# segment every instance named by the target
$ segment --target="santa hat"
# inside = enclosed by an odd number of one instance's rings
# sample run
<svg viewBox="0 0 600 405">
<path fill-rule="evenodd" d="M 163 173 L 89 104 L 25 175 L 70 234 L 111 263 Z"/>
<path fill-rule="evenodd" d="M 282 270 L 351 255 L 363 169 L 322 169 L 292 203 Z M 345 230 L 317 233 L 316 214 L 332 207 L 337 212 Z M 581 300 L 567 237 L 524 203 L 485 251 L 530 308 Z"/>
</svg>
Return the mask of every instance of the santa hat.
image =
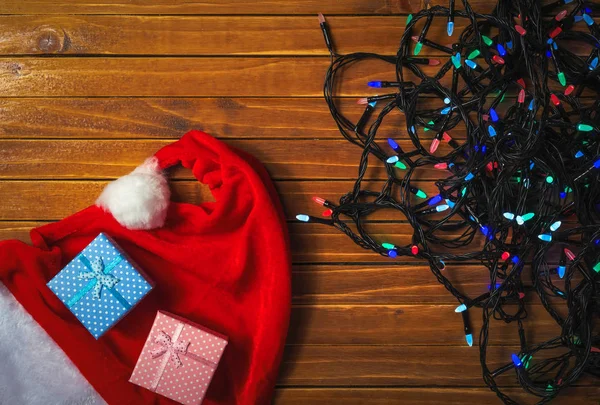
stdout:
<svg viewBox="0 0 600 405">
<path fill-rule="evenodd" d="M 290 310 L 290 260 L 285 219 L 276 194 L 265 170 L 255 159 L 199 131 L 191 131 L 175 142 L 166 146 L 129 174 L 109 184 L 94 205 L 58 222 L 31 230 L 32 247 L 18 241 L 0 241 L 0 277 L 14 296 L 61 348 L 100 395 L 110 404 L 172 404 L 170 400 L 128 382 L 158 309 L 171 312 L 228 336 L 229 342 L 205 398 L 204 404 L 265 404 L 270 403 L 285 340 Z M 157 283 L 155 289 L 105 335 L 96 340 L 45 285 L 100 232 L 107 234 Z M 170 202 L 168 184 L 164 170 L 178 164 L 190 169 L 196 178 L 210 187 L 215 201 L 198 204 Z"/>
</svg>

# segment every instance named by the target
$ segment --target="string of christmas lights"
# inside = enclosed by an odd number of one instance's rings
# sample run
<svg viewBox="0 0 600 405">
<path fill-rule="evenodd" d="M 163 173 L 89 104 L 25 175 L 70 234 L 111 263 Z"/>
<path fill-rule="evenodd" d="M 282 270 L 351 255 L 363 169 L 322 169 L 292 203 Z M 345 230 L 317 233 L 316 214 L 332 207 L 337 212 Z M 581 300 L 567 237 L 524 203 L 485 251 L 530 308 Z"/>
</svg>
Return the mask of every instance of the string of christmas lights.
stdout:
<svg viewBox="0 0 600 405">
<path fill-rule="evenodd" d="M 483 323 L 478 338 L 484 381 L 505 404 L 518 404 L 498 387 L 497 378 L 512 371 L 525 391 L 541 398 L 539 404 L 547 403 L 584 374 L 600 376 L 600 335 L 595 327 L 600 314 L 600 185 L 600 104 L 599 29 L 593 17 L 595 6 L 582 1 L 560 0 L 544 5 L 532 0 L 500 0 L 491 14 L 476 13 L 465 0 L 460 11 L 451 0 L 448 7 L 435 6 L 408 16 L 396 56 L 362 53 L 337 55 L 326 19 L 319 14 L 319 23 L 332 59 L 324 84 L 324 96 L 342 136 L 362 149 L 355 186 L 336 203 L 315 197 L 315 202 L 327 208 L 321 217 L 299 214 L 297 220 L 333 226 L 346 234 L 358 245 L 389 258 L 392 263 L 405 255 L 427 261 L 435 278 L 459 301 L 454 312 L 462 314 L 466 344 L 474 345 L 469 316 L 476 309 L 481 310 Z M 342 70 L 370 59 L 389 64 L 396 77 L 395 81 L 374 80 L 364 85 L 387 92 L 357 100 L 366 107 L 356 124 L 340 112 L 335 94 Z M 379 240 L 368 232 L 368 217 L 381 210 L 395 210 L 413 229 L 411 241 Z M 520 346 L 501 368 L 490 368 L 487 355 L 489 343 L 502 344 L 491 332 L 494 321 L 514 325 Z M 560 334 L 543 342 L 528 342 L 526 302 L 539 300 L 556 323 Z M 490 282 L 476 298 L 468 296 L 445 275 L 460 273 L 461 263 L 477 263 Z M 396 114 L 403 114 L 412 150 L 404 150 L 397 139 L 377 137 L 380 127 Z M 373 161 L 384 165 L 387 179 L 379 191 L 364 188 L 364 177 Z M 430 196 L 417 187 L 416 177 L 433 171 L 439 174 L 433 182 L 438 194 Z M 450 44 L 440 44 L 426 37 L 433 24 L 444 23 Z M 420 56 L 425 49 L 441 56 L 433 58 Z"/>
</svg>

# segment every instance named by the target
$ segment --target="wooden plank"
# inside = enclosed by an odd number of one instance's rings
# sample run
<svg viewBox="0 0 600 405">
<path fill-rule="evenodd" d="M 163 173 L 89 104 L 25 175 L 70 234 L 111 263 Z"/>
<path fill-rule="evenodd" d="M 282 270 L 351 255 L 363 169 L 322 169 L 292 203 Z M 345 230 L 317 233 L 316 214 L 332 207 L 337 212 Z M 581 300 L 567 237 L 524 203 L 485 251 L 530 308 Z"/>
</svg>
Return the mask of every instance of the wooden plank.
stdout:
<svg viewBox="0 0 600 405">
<path fill-rule="evenodd" d="M 322 98 L 132 98 L 85 98 L 65 99 L 43 98 L 19 98 L 15 99 L 0 99 L 0 139 L 19 138 L 93 138 L 97 139 L 126 138 L 155 138 L 168 139 L 177 138 L 191 129 L 200 129 L 220 138 L 281 139 L 296 139 L 300 138 L 317 139 L 342 138 Z M 384 124 L 379 131 L 379 137 L 402 137 L 406 132 L 406 122 L 402 113 L 392 113 L 387 116 Z M 365 107 L 357 104 L 355 99 L 337 99 L 339 110 L 355 122 L 359 119 Z M 455 139 L 464 139 L 466 135 L 462 126 L 450 131 Z"/>
<path fill-rule="evenodd" d="M 84 16 L 20 16 L 0 16 L 0 55 L 72 54 L 77 55 L 302 55 L 329 55 L 316 16 L 274 17 L 228 16 L 224 17 L 188 16 Z M 327 19 L 336 50 L 340 55 L 355 52 L 369 52 L 392 55 L 396 54 L 404 29 L 404 18 L 385 16 L 355 18 L 334 16 Z M 446 32 L 446 19 L 437 17 L 428 29 L 427 39 L 440 44 L 450 44 L 467 25 L 466 19 L 456 19 L 455 25 L 456 36 L 449 38 Z M 570 52 L 590 53 L 588 49 L 577 42 L 570 42 Z M 445 54 L 431 48 L 424 47 L 421 56 Z M 587 31 L 586 25 L 573 28 Z M 414 31 L 419 31 L 422 24 L 418 23 Z M 367 31 L 370 35 L 356 35 Z"/>
<path fill-rule="evenodd" d="M 329 58 L 315 57 L 248 57 L 244 58 L 226 57 L 187 58 L 179 57 L 106 57 L 56 58 L 15 57 L 0 59 L 0 91 L 6 97 L 50 97 L 117 96 L 121 97 L 142 96 L 154 97 L 159 96 L 183 97 L 188 96 L 217 97 L 251 96 L 282 97 L 294 96 L 313 97 L 322 95 L 322 79 L 329 66 Z M 349 68 L 344 73 L 344 79 L 336 96 L 360 97 L 377 94 L 376 90 L 367 88 L 367 82 L 373 80 L 396 80 L 395 66 L 378 60 L 366 60 Z M 431 77 L 439 70 L 439 66 L 423 66 L 423 73 Z M 447 73 L 439 82 L 447 88 L 451 83 L 451 73 Z M 413 73 L 406 71 L 403 80 L 417 80 Z M 562 89 L 559 83 L 549 83 L 551 89 Z"/>
<path fill-rule="evenodd" d="M 274 17 L 228 16 L 224 17 L 178 16 L 65 16 L 0 16 L 0 55 L 21 54 L 136 55 L 329 55 L 316 16 Z M 345 54 L 355 52 L 371 52 L 395 55 L 404 31 L 404 17 L 334 17 L 327 18 L 338 53 Z M 436 19 L 429 30 L 427 38 L 435 42 L 444 43 L 451 42 L 446 33 L 446 20 Z M 464 20 L 456 20 L 456 32 L 462 31 L 466 25 Z M 432 55 L 440 53 L 430 48 L 423 50 L 423 55 Z M 370 35 L 356 35 L 368 31 Z"/>
<path fill-rule="evenodd" d="M 464 335 L 462 317 L 454 312 L 456 305 L 316 305 L 317 306 L 293 306 L 287 343 L 295 345 L 400 345 L 438 345 L 461 346 L 466 345 Z M 560 335 L 560 328 L 541 305 L 528 305 L 525 326 L 527 342 L 541 342 Z M 517 324 L 493 321 L 490 329 L 489 344 L 500 346 L 514 345 L 519 343 Z M 472 311 L 471 321 L 474 332 L 474 340 L 477 344 L 482 323 L 480 311 Z"/>
<path fill-rule="evenodd" d="M 173 140 L 100 140 L 96 141 L 32 140 L 0 140 L 0 159 L 3 163 L 0 178 L 11 179 L 25 179 L 30 178 L 55 179 L 115 178 L 127 173 Z M 322 139 L 302 140 L 232 140 L 227 140 L 228 144 L 252 154 L 262 162 L 274 179 L 354 179 L 357 175 L 361 149 L 345 140 Z M 437 179 L 448 176 L 449 172 L 437 170 L 430 165 L 416 172 L 415 178 L 424 179 Z M 386 177 L 383 162 L 373 159 L 366 174 L 365 179 L 381 179 Z M 194 179 L 190 171 L 181 169 L 172 172 L 171 179 Z M 415 148 L 411 141 L 397 138 L 404 151 L 410 151 Z M 453 149 L 445 142 L 440 145 L 436 155 L 443 156 Z M 394 154 L 383 137 L 383 149 L 388 151 L 390 156 Z M 290 153 L 290 146 L 293 146 L 294 153 Z"/>
<path fill-rule="evenodd" d="M 486 388 L 362 388 L 278 388 L 275 392 L 274 405 L 329 405 L 333 403 L 342 403 L 346 405 L 385 405 L 394 404 L 431 405 L 500 404 L 501 402 L 493 392 Z M 600 397 L 600 387 L 568 387 L 557 398 L 552 401 L 552 405 L 584 405 L 599 404 L 594 398 Z M 510 388 L 502 391 L 522 404 L 533 404 L 540 399 L 526 393 L 520 388 Z"/>
<path fill-rule="evenodd" d="M 76 2 L 49 0 L 4 0 L 3 4 L 2 13 L 7 14 L 155 14 L 163 15 L 168 14 L 205 14 L 209 15 L 218 14 L 246 15 L 259 14 L 316 14 L 320 12 L 327 14 L 347 14 L 351 15 L 360 14 L 405 14 L 415 12 L 424 6 L 423 0 L 346 0 L 342 2 L 335 0 L 290 0 L 274 3 L 268 0 L 206 0 L 202 1 L 176 0 L 131 1 L 127 0 L 80 0 Z M 474 9 L 483 12 L 489 12 L 493 4 L 484 0 L 474 0 L 469 2 Z M 447 7 L 447 1 L 439 3 Z M 456 7 L 461 7 L 458 1 Z"/>
<path fill-rule="evenodd" d="M 287 346 L 284 353 L 284 358 L 278 383 L 279 387 L 292 386 L 370 386 L 371 385 L 412 387 L 417 386 L 438 387 L 455 386 L 485 387 L 483 380 L 478 349 L 464 345 L 459 347 L 439 346 L 396 346 L 392 345 L 382 346 L 365 346 L 349 345 L 347 346 Z M 518 347 L 506 347 L 490 346 L 488 350 L 488 365 L 491 371 L 510 363 L 511 353 L 518 351 Z M 497 382 L 503 387 L 518 386 L 514 369 L 499 375 Z M 592 385 L 595 381 L 594 377 L 585 376 L 578 380 L 578 385 Z M 534 362 L 548 355 L 540 354 L 534 357 Z"/>
<path fill-rule="evenodd" d="M 427 265 L 394 265 L 389 263 L 384 265 L 365 264 L 325 265 L 294 265 L 292 275 L 292 301 L 297 304 L 429 304 L 435 303 L 444 304 L 454 304 L 456 300 L 436 279 Z M 476 297 L 488 291 L 489 281 L 489 272 L 485 267 L 476 264 L 458 265 L 448 264 L 444 274 L 458 290 L 470 297 Z M 531 288 L 531 269 L 526 265 L 522 279 L 527 289 Z M 535 304 L 540 303 L 534 291 L 526 292 L 527 301 Z M 561 286 L 558 276 L 552 275 L 552 281 Z"/>
<path fill-rule="evenodd" d="M 3 202 L 0 206 L 0 220 L 52 220 L 59 219 L 92 204 L 107 183 L 106 181 L 0 181 L 0 193 L 3 197 Z M 333 202 L 352 188 L 353 182 L 347 181 L 280 181 L 275 183 L 289 219 L 293 219 L 300 212 L 318 213 L 320 209 L 312 200 L 312 196 L 319 195 Z M 213 201 L 212 195 L 208 187 L 196 181 L 176 181 L 171 183 L 174 201 L 185 202 L 196 204 L 208 201 Z M 414 185 L 432 195 L 435 186 L 430 182 L 414 182 Z M 383 182 L 377 181 L 364 182 L 366 187 L 371 186 L 375 189 L 380 188 Z M 45 206 L 38 206 L 39 195 L 45 195 Z"/>
</svg>

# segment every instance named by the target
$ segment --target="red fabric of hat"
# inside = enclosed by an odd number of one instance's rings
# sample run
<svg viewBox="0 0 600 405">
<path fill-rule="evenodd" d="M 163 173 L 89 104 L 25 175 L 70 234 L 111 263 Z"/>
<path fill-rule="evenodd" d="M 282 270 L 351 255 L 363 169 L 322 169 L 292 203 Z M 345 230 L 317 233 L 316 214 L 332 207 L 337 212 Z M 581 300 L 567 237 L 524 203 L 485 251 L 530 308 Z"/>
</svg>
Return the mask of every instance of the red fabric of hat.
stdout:
<svg viewBox="0 0 600 405">
<path fill-rule="evenodd" d="M 0 279 L 24 307 L 65 352 L 93 386 L 109 404 L 174 404 L 171 400 L 128 382 L 158 310 L 169 311 L 229 337 L 229 342 L 205 398 L 204 404 L 266 404 L 271 400 L 287 331 L 290 311 L 290 260 L 285 219 L 273 186 L 264 168 L 253 158 L 199 131 L 191 131 L 175 142 L 158 151 L 153 159 L 140 169 L 108 186 L 98 203 L 61 221 L 33 229 L 31 235 L 33 246 L 17 241 L 0 241 Z M 99 340 L 94 339 L 69 310 L 45 285 L 101 231 L 108 235 L 156 282 L 155 289 Z M 150 198 L 167 183 L 161 179 L 161 170 L 178 164 L 191 169 L 196 178 L 210 187 L 216 201 L 199 204 L 178 203 L 162 204 L 158 195 L 156 204 Z M 140 203 L 158 212 L 148 217 L 130 200 L 133 194 L 146 200 Z M 147 187 L 143 179 L 149 179 L 150 188 L 140 191 L 136 187 Z M 118 199 L 113 192 L 120 190 L 127 194 Z"/>
</svg>

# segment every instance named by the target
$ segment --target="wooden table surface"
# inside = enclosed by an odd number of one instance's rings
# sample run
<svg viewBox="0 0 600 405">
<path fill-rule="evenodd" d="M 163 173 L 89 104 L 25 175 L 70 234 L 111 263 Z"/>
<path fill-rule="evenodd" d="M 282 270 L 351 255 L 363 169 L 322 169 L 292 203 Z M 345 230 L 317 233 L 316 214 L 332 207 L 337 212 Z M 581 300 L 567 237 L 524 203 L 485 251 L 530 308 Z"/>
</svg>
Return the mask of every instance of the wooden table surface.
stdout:
<svg viewBox="0 0 600 405">
<path fill-rule="evenodd" d="M 191 129 L 201 129 L 255 155 L 266 165 L 278 189 L 289 220 L 293 259 L 293 304 L 291 325 L 274 403 L 281 405 L 328 404 L 491 404 L 500 403 L 482 382 L 478 348 L 465 345 L 461 318 L 452 311 L 457 304 L 422 263 L 408 259 L 399 266 L 382 257 L 356 247 L 345 236 L 328 227 L 297 222 L 293 217 L 299 212 L 318 214 L 320 208 L 309 200 L 315 194 L 335 201 L 351 188 L 361 151 L 341 138 L 322 98 L 323 80 L 329 60 L 315 13 L 326 14 L 338 52 L 369 51 L 394 54 L 408 13 L 422 8 L 418 0 L 100 0 L 0 0 L 0 239 L 15 238 L 29 241 L 28 230 L 42 223 L 57 220 L 92 204 L 106 182 L 130 171 L 146 157 Z M 349 71 L 340 90 L 342 109 L 355 119 L 362 111 L 355 98 L 371 94 L 365 84 L 370 79 L 394 80 L 388 65 L 366 62 Z M 508 363 L 518 337 L 512 325 L 493 324 L 489 361 L 498 365 Z M 557 335 L 559 330 L 536 301 L 528 309 L 528 339 L 534 341 Z M 476 265 L 463 265 L 448 272 L 468 294 L 478 295 L 486 288 L 485 273 Z M 186 171 L 177 171 L 173 185 L 176 200 L 201 201 L 211 197 Z M 562 404 L 599 404 L 600 389 L 587 377 L 555 402 Z M 411 230 L 404 222 L 371 223 L 370 227 L 378 237 L 408 238 Z M 529 404 L 517 384 L 513 372 L 499 380 L 508 392 Z M 380 132 L 406 141 L 401 115 Z M 428 37 L 446 44 L 445 26 L 433 24 Z M 376 164 L 366 175 L 373 187 L 380 185 L 383 172 Z M 422 173 L 421 189 L 432 190 L 433 172 Z M 493 2 L 478 0 L 470 2 L 477 11 L 490 11 Z M 473 313 L 476 342 L 481 319 Z"/>
</svg>

